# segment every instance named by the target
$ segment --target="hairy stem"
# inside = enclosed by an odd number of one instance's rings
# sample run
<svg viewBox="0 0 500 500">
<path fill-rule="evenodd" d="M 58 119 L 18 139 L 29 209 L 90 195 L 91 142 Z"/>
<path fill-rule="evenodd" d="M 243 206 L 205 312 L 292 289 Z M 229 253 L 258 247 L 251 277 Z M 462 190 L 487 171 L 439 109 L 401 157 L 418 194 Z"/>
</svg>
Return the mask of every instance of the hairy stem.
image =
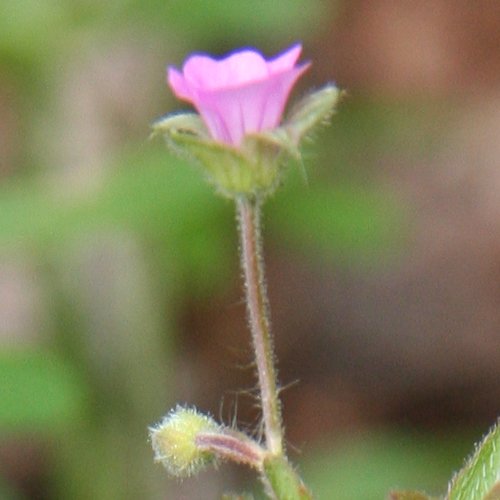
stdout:
<svg viewBox="0 0 500 500">
<path fill-rule="evenodd" d="M 267 293 L 264 277 L 261 242 L 260 225 L 260 205 L 259 201 L 242 197 L 237 200 L 241 246 L 241 259 L 245 282 L 247 309 L 255 354 L 264 424 L 266 447 L 271 454 L 278 456 L 283 454 L 283 441 L 280 402 L 278 395 L 272 336 L 271 338 Z"/>
</svg>

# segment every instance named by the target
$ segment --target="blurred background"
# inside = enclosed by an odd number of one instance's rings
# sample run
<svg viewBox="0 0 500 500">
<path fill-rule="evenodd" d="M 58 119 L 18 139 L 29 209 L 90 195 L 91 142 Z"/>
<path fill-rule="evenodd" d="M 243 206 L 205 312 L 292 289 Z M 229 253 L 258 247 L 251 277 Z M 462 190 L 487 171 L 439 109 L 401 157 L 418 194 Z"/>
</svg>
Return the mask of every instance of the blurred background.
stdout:
<svg viewBox="0 0 500 500">
<path fill-rule="evenodd" d="M 8 500 L 89 499 L 212 499 L 227 491 L 257 488 L 252 474 L 227 464 L 181 483 L 167 478 L 161 466 L 153 463 L 147 432 L 177 402 L 193 405 L 227 423 L 237 420 L 242 428 L 258 432 L 254 377 L 241 287 L 234 212 L 230 201 L 216 197 L 195 168 L 170 156 L 160 140 L 148 141 L 150 123 L 162 115 L 187 106 L 175 101 L 165 82 L 166 64 L 180 65 L 192 50 L 219 55 L 243 46 L 257 47 L 270 57 L 299 40 L 313 65 L 296 90 L 295 98 L 332 80 L 348 91 L 337 115 L 306 149 L 304 166 L 291 165 L 286 185 L 265 207 L 265 252 L 289 450 L 318 499 L 381 500 L 391 488 L 419 488 L 438 495 L 500 411 L 500 3 L 495 1 L 283 0 L 108 0 L 8 0 L 0 3 L 0 498 Z"/>
</svg>

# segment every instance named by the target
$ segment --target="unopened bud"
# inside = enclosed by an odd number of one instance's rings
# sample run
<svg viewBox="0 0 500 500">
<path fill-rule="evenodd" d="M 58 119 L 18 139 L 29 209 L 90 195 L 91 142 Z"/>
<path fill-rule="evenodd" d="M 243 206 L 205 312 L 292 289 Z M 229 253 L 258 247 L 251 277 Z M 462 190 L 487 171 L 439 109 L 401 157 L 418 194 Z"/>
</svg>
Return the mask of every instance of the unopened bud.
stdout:
<svg viewBox="0 0 500 500">
<path fill-rule="evenodd" d="M 195 441 L 199 433 L 216 432 L 220 426 L 211 418 L 198 412 L 194 409 L 177 406 L 157 426 L 150 428 L 150 436 L 155 456 L 155 461 L 161 462 L 170 474 L 177 477 L 186 477 L 196 473 L 215 459 L 214 454 L 205 450 L 201 450 Z"/>
</svg>

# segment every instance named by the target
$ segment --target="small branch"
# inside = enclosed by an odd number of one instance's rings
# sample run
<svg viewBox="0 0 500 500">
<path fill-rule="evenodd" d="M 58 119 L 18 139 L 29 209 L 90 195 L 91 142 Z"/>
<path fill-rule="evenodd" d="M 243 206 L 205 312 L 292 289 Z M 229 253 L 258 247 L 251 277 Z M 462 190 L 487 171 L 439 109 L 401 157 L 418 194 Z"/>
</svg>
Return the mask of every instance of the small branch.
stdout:
<svg viewBox="0 0 500 500">
<path fill-rule="evenodd" d="M 196 436 L 195 440 L 198 450 L 213 453 L 216 457 L 249 466 L 259 471 L 263 469 L 264 454 L 264 450 L 256 443 L 252 441 L 246 436 L 240 433 L 231 433 L 226 431 L 222 433 L 201 433 Z"/>
<path fill-rule="evenodd" d="M 272 454 L 277 456 L 283 454 L 283 441 L 280 403 L 278 395 L 272 338 L 271 336 L 267 294 L 264 278 L 261 243 L 260 224 L 260 202 L 243 197 L 237 200 L 237 206 L 241 246 L 241 261 L 244 274 L 247 309 L 256 361 L 267 449 Z"/>
</svg>

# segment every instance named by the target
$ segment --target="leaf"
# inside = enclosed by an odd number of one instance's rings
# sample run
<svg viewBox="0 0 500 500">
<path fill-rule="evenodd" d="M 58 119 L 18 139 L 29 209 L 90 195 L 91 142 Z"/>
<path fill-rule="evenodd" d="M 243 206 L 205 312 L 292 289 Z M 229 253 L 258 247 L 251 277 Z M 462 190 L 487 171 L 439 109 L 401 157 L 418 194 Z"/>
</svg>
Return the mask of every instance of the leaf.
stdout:
<svg viewBox="0 0 500 500">
<path fill-rule="evenodd" d="M 464 467 L 455 476 L 452 480 L 449 486 L 446 500 L 497 500 L 500 496 L 499 492 L 500 470 L 500 429 L 497 421 L 497 423 L 490 431 L 476 448 L 475 452 L 467 461 Z"/>
</svg>

